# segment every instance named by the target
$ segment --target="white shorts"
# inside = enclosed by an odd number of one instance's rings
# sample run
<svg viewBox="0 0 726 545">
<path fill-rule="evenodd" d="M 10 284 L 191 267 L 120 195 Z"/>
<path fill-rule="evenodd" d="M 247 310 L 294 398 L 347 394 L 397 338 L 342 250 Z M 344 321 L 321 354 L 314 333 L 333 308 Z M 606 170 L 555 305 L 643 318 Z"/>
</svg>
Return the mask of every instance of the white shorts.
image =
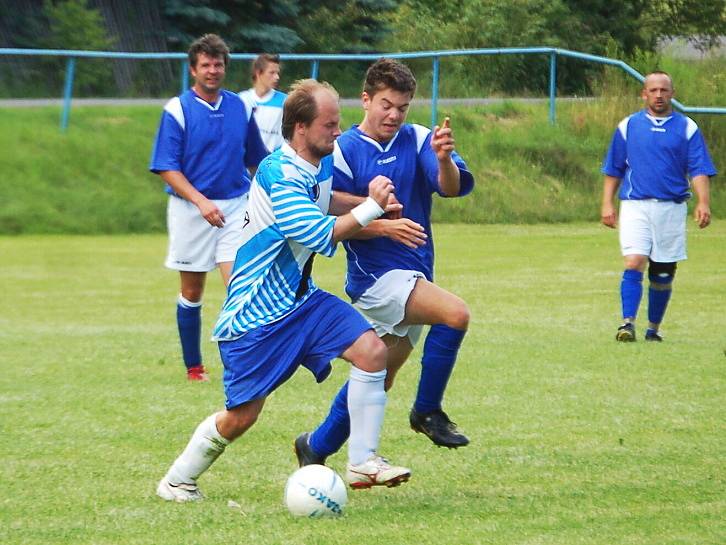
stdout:
<svg viewBox="0 0 726 545">
<path fill-rule="evenodd" d="M 652 261 L 666 263 L 682 261 L 686 259 L 686 226 L 687 204 L 668 201 L 646 200 L 623 200 L 620 205 L 619 234 L 622 255 L 641 255 L 648 256 Z"/>
<path fill-rule="evenodd" d="M 221 228 L 213 226 L 201 215 L 198 208 L 187 200 L 174 196 L 169 197 L 167 212 L 167 223 L 169 235 L 169 246 L 165 266 L 174 270 L 194 272 L 207 272 L 213 270 L 220 262 L 231 262 L 235 260 L 237 250 L 240 245 L 248 199 L 248 194 L 236 198 L 213 201 L 225 216 L 225 225 Z"/>
<path fill-rule="evenodd" d="M 372 325 L 379 337 L 389 334 L 399 337 L 408 337 L 412 347 L 416 344 L 421 335 L 423 329 L 423 325 L 402 325 L 405 315 L 406 304 L 418 278 L 426 278 L 423 274 L 417 271 L 409 270 L 393 270 L 386 273 L 377 280 L 374 285 L 364 292 L 354 305 Z"/>
</svg>

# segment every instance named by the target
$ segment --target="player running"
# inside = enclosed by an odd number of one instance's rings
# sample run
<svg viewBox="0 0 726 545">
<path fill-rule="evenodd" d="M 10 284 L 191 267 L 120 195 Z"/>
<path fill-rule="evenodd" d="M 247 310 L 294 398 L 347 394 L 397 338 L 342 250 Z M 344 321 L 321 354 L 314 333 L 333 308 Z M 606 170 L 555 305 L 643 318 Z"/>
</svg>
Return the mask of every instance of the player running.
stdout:
<svg viewBox="0 0 726 545">
<path fill-rule="evenodd" d="M 433 283 L 434 252 L 430 218 L 433 193 L 448 197 L 464 196 L 473 190 L 474 178 L 456 152 L 452 129 L 446 123 L 432 131 L 422 126 L 404 123 L 416 86 L 415 78 L 406 66 L 394 60 L 380 59 L 367 70 L 362 98 L 365 114 L 362 122 L 344 133 L 336 142 L 333 189 L 364 196 L 368 183 L 378 175 L 384 175 L 393 181 L 396 198 L 403 206 L 403 215 L 424 227 L 426 242 L 419 247 L 403 244 L 390 238 L 382 237 L 346 241 L 347 261 L 346 291 L 356 307 L 373 325 L 388 347 L 386 390 L 391 387 L 399 369 L 409 356 L 426 323 L 432 326 L 424 344 L 421 375 L 415 402 L 410 414 L 410 425 L 415 431 L 424 433 L 437 445 L 455 448 L 467 445 L 470 440 L 456 428 L 442 408 L 443 395 L 469 322 L 469 311 L 463 300 Z M 349 434 L 348 394 L 350 389 L 347 383 L 339 392 L 326 419 L 313 433 L 303 433 L 294 442 L 299 465 L 322 463 L 342 446 Z"/>
<path fill-rule="evenodd" d="M 263 161 L 253 182 L 242 244 L 236 257 L 227 296 L 214 332 L 223 361 L 226 410 L 211 415 L 198 426 L 189 443 L 158 485 L 157 494 L 167 501 L 194 501 L 202 497 L 196 482 L 232 441 L 242 435 L 255 423 L 268 395 L 290 378 L 299 366 L 307 367 L 320 383 L 330 374 L 332 358 L 341 357 L 352 363 L 349 380 L 348 405 L 350 420 L 349 460 L 346 478 L 351 487 L 394 486 L 410 479 L 410 469 L 391 465 L 376 453 L 385 407 L 386 347 L 365 319 L 348 304 L 315 286 L 310 275 L 314 253 L 332 257 L 338 241 L 351 237 L 383 213 L 394 186 L 389 179 L 378 175 L 368 185 L 368 198 L 349 212 L 338 217 L 326 214 L 327 210 L 338 211 L 335 197 L 330 197 L 333 172 L 333 142 L 340 135 L 338 96 L 331 86 L 305 79 L 293 86 L 284 108 L 282 129 L 287 143 Z"/>
</svg>

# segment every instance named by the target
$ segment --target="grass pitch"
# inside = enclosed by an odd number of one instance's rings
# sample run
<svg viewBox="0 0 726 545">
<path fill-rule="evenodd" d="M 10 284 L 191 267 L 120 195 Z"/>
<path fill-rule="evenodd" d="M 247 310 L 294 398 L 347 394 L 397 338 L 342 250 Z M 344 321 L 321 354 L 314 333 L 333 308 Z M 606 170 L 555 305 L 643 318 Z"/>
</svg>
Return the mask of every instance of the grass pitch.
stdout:
<svg viewBox="0 0 726 545">
<path fill-rule="evenodd" d="M 445 408 L 473 440 L 470 446 L 455 452 L 437 448 L 408 429 L 407 413 L 414 395 L 420 348 L 402 371 L 391 394 L 380 451 L 414 470 L 412 480 L 398 489 L 351 492 L 346 515 L 338 520 L 302 520 L 291 517 L 281 504 L 285 479 L 295 468 L 292 439 L 321 419 L 348 369 L 338 361 L 333 376 L 319 387 L 304 369 L 270 398 L 258 424 L 229 449 L 199 482 L 208 499 L 193 505 L 171 505 L 153 495 L 158 481 L 201 419 L 223 405 L 219 358 L 212 342 L 203 347 L 213 378 L 207 385 L 185 382 L 173 320 L 178 275 L 161 267 L 167 239 L 161 235 L 105 237 L 32 236 L 0 239 L 3 310 L 0 314 L 0 459 L 4 492 L 0 501 L 0 542 L 10 544 L 364 544 L 720 544 L 726 540 L 724 481 L 725 438 L 724 411 L 726 225 L 719 223 L 703 231 L 690 230 L 689 260 L 680 265 L 661 344 L 617 344 L 613 338 L 619 315 L 618 286 L 621 268 L 615 232 L 590 224 L 538 226 L 437 226 L 437 281 L 468 301 L 474 318 L 446 397 Z M 332 260 L 316 260 L 316 283 L 340 295 L 344 263 L 342 252 Z M 215 273 L 208 278 L 203 334 L 208 335 L 222 300 L 221 281 Z M 340 473 L 345 466 L 344 452 L 330 459 Z"/>
</svg>

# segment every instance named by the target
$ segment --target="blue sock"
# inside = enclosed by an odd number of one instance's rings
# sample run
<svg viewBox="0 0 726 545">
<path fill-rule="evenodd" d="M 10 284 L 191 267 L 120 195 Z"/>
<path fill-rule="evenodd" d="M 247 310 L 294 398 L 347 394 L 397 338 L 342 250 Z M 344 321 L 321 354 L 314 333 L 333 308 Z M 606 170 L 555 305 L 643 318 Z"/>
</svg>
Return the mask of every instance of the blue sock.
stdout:
<svg viewBox="0 0 726 545">
<path fill-rule="evenodd" d="M 432 325 L 426 338 L 423 350 L 421 374 L 416 399 L 413 408 L 418 412 L 428 413 L 436 410 L 440 410 L 445 390 L 456 361 L 457 354 L 466 332 L 465 330 L 457 330 L 442 324 Z"/>
<path fill-rule="evenodd" d="M 665 276 L 649 275 L 650 284 L 649 291 L 648 318 L 649 322 L 659 325 L 662 321 L 670 298 L 672 293 L 671 285 L 673 277 L 669 275 Z"/>
<path fill-rule="evenodd" d="M 181 344 L 184 364 L 188 368 L 202 364 L 202 359 L 200 343 L 201 335 L 201 301 L 197 303 L 191 302 L 187 300 L 180 295 L 177 304 L 177 322 Z"/>
<path fill-rule="evenodd" d="M 331 455 L 338 451 L 345 443 L 350 433 L 350 420 L 348 412 L 347 393 L 348 395 L 348 382 L 346 382 L 336 396 L 331 406 L 330 412 L 324 421 L 320 425 L 311 435 L 309 440 L 309 444 L 312 450 L 319 456 L 326 457 Z"/>
<path fill-rule="evenodd" d="M 626 269 L 623 273 L 620 289 L 621 294 L 622 312 L 623 319 L 628 318 L 636 319 L 638 309 L 642 295 L 642 285 L 643 273 L 633 269 Z"/>
</svg>

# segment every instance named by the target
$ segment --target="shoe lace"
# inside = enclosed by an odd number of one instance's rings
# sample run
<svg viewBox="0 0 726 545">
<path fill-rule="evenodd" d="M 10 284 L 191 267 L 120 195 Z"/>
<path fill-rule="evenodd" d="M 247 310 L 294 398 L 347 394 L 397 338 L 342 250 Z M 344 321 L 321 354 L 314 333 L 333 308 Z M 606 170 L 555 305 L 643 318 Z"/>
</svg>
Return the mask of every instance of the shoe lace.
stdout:
<svg viewBox="0 0 726 545">
<path fill-rule="evenodd" d="M 440 409 L 431 414 L 432 419 L 432 423 L 436 426 L 453 432 L 457 431 L 457 424 L 450 419 L 447 414 L 441 409 Z"/>
</svg>

